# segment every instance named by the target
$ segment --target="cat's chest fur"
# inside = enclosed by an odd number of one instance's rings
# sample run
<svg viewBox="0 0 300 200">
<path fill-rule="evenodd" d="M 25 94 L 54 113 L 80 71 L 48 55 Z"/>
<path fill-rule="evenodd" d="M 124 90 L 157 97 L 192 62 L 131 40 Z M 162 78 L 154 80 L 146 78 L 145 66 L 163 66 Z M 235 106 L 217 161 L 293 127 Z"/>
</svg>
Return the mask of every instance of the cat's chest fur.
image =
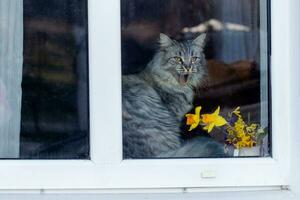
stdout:
<svg viewBox="0 0 300 200">
<path fill-rule="evenodd" d="M 192 107 L 193 93 L 192 89 L 161 88 L 160 84 L 154 82 L 150 79 L 146 79 L 139 75 L 130 75 L 126 76 L 123 76 L 122 81 L 123 82 L 122 87 L 123 136 L 124 156 L 126 158 L 137 158 L 158 157 L 162 154 L 180 147 L 181 145 L 180 130 L 179 125 L 185 113 L 189 111 Z"/>
</svg>

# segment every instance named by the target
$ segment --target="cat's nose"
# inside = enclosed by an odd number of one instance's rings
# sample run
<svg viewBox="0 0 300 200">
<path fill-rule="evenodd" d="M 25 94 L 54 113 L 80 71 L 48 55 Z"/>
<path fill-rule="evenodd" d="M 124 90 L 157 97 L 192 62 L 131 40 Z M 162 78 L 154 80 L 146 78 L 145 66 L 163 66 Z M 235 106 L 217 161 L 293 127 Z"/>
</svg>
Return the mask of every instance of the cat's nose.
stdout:
<svg viewBox="0 0 300 200">
<path fill-rule="evenodd" d="M 189 71 L 191 68 L 191 66 L 189 65 L 186 67 Z"/>
<path fill-rule="evenodd" d="M 191 71 L 192 67 L 191 65 L 187 65 L 184 67 L 188 70 L 186 71 Z"/>
</svg>

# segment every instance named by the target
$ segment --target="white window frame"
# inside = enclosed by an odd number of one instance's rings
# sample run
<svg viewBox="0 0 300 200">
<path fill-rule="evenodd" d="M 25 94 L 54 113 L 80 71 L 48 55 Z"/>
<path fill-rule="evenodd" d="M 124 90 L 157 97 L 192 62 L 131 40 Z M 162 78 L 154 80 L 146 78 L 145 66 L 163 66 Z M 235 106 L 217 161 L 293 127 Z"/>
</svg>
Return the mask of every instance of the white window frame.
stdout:
<svg viewBox="0 0 300 200">
<path fill-rule="evenodd" d="M 292 72 L 296 66 L 292 66 L 289 57 L 293 43 L 289 38 L 290 34 L 289 11 L 292 5 L 291 1 L 272 0 L 271 13 L 272 56 L 271 61 L 272 99 L 272 144 L 273 158 L 191 159 L 137 160 L 122 160 L 121 89 L 120 0 L 89 0 L 89 48 L 90 116 L 91 160 L 0 160 L 0 189 L 127 189 L 150 188 L 195 188 L 274 187 L 280 187 L 289 185 L 289 173 L 291 156 L 290 151 L 290 146 L 292 115 L 290 104 L 293 94 L 291 89 L 297 78 Z M 212 172 L 216 174 L 216 178 L 202 178 L 202 172 Z"/>
</svg>

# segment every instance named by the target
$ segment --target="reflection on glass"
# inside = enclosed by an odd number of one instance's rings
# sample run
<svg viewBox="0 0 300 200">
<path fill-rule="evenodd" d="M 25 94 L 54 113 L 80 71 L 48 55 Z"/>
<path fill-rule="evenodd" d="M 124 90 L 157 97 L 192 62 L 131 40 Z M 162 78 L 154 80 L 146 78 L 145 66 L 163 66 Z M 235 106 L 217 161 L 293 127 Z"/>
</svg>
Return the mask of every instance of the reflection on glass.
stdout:
<svg viewBox="0 0 300 200">
<path fill-rule="evenodd" d="M 266 1 L 252 0 L 194 0 L 184 1 L 178 0 L 154 1 L 138 0 L 121 0 L 122 41 L 122 81 L 123 155 L 125 159 L 144 158 L 173 158 L 210 157 L 214 158 L 223 157 L 249 157 L 270 156 L 270 142 L 268 98 L 268 69 L 267 6 Z"/>
<path fill-rule="evenodd" d="M 56 0 L 46 1 L 24 0 L 24 60 L 23 69 L 22 92 L 21 130 L 20 139 L 20 158 L 55 159 L 89 159 L 88 92 L 87 30 L 87 0 Z"/>
</svg>

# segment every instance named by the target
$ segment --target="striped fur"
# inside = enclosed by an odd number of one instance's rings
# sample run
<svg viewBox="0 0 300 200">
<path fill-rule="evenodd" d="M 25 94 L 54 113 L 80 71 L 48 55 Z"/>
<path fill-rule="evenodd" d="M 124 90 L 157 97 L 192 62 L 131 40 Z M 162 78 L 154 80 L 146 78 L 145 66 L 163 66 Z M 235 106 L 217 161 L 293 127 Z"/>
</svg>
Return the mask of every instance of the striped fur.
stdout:
<svg viewBox="0 0 300 200">
<path fill-rule="evenodd" d="M 160 48 L 154 56 L 143 72 L 133 75 L 127 75 L 122 77 L 123 135 L 123 152 L 124 158 L 147 158 L 170 157 L 222 157 L 223 153 L 222 146 L 218 143 L 209 138 L 197 138 L 192 141 L 183 141 L 180 136 L 180 130 L 179 126 L 184 116 L 193 106 L 193 101 L 194 95 L 193 90 L 203 79 L 206 74 L 206 64 L 203 52 L 205 34 L 198 36 L 195 40 L 182 42 L 178 42 L 169 38 L 169 37 L 161 33 L 160 38 Z"/>
</svg>

